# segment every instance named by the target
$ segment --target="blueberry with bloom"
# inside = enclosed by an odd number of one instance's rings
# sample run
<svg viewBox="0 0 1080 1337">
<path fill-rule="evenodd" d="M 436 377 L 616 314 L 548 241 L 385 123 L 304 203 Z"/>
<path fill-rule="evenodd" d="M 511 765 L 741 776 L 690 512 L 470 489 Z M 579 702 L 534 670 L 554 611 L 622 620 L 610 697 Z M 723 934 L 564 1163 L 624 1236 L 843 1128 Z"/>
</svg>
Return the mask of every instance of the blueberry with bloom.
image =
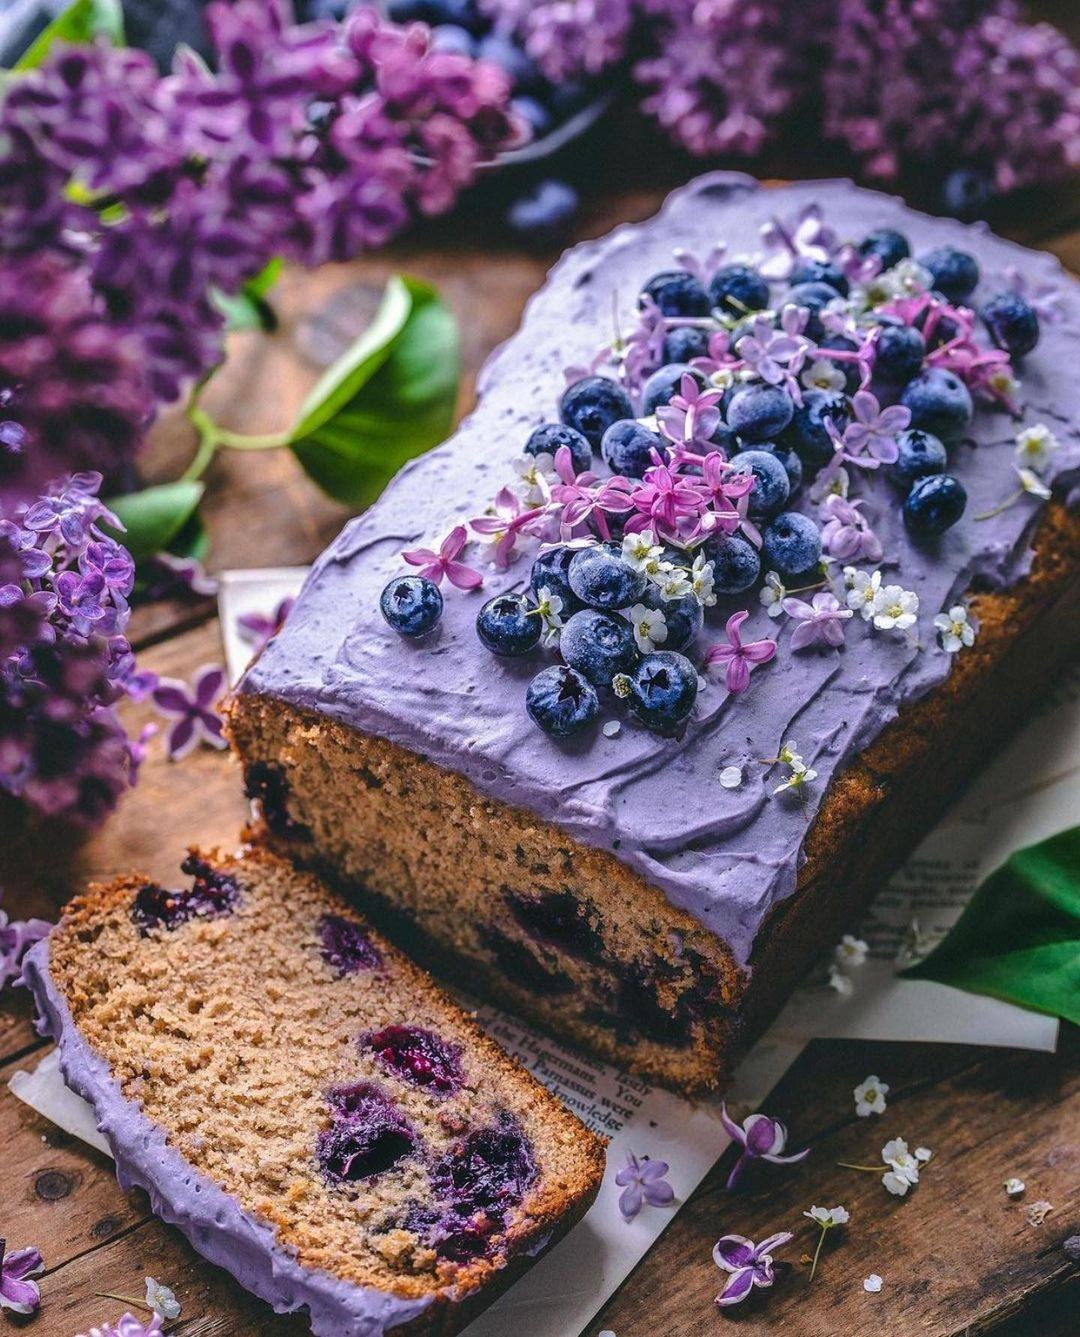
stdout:
<svg viewBox="0 0 1080 1337">
<path fill-rule="evenodd" d="M 716 1300 L 717 1306 L 726 1307 L 737 1304 L 748 1297 L 755 1287 L 765 1288 L 773 1285 L 774 1275 L 772 1252 L 791 1241 L 793 1234 L 785 1231 L 776 1233 L 757 1244 L 743 1236 L 734 1234 L 721 1237 L 714 1246 L 713 1259 L 717 1266 L 730 1274 Z"/>
<path fill-rule="evenodd" d="M 625 1221 L 635 1220 L 644 1205 L 659 1207 L 669 1206 L 674 1200 L 674 1191 L 666 1179 L 670 1169 L 666 1162 L 645 1157 L 640 1158 L 628 1152 L 627 1163 L 616 1175 L 616 1184 L 624 1189 L 619 1198 L 619 1209 Z"/>
<path fill-rule="evenodd" d="M 419 567 L 419 574 L 440 585 L 444 577 L 453 585 L 462 590 L 475 590 L 483 584 L 483 574 L 458 559 L 468 542 L 467 526 L 459 525 L 454 527 L 442 542 L 437 550 L 422 548 L 404 551 L 401 556 L 407 564 Z"/>
<path fill-rule="evenodd" d="M 163 678 L 151 692 L 151 703 L 160 714 L 175 721 L 170 727 L 167 736 L 167 754 L 170 761 L 178 761 L 188 755 L 201 741 L 216 749 L 228 747 L 222 731 L 223 721 L 213 708 L 224 692 L 226 685 L 225 669 L 219 665 L 208 665 L 197 671 L 190 688 L 182 681 Z"/>
<path fill-rule="evenodd" d="M 0 1237 L 0 1308 L 22 1315 L 33 1314 L 40 1307 L 40 1292 L 38 1284 L 31 1278 L 45 1270 L 41 1253 L 36 1248 L 30 1247 L 8 1252 L 6 1248 L 6 1241 Z"/>
<path fill-rule="evenodd" d="M 24 920 L 11 920 L 6 911 L 0 908 L 0 993 L 10 984 L 22 984 L 22 960 L 30 947 L 48 935 L 52 926 L 46 921 L 35 918 Z"/>
<path fill-rule="evenodd" d="M 706 651 L 704 661 L 707 668 L 717 664 L 725 664 L 725 685 L 729 693 L 736 695 L 748 689 L 752 669 L 773 659 L 777 650 L 777 641 L 767 638 L 745 643 L 741 640 L 740 629 L 749 617 L 748 611 L 742 610 L 731 615 L 726 624 L 727 644 L 715 644 Z"/>
<path fill-rule="evenodd" d="M 735 1143 L 741 1147 L 741 1152 L 728 1177 L 726 1184 L 727 1190 L 734 1190 L 753 1161 L 760 1159 L 775 1164 L 793 1164 L 801 1162 L 809 1155 L 809 1147 L 798 1153 L 784 1155 L 789 1135 L 784 1122 L 761 1113 L 751 1113 L 740 1125 L 728 1115 L 726 1103 L 722 1102 L 720 1115 L 725 1130 Z"/>
<path fill-rule="evenodd" d="M 821 591 L 813 595 L 809 603 L 791 596 L 785 598 L 782 604 L 783 610 L 796 624 L 790 642 L 792 650 L 801 650 L 817 643 L 836 648 L 844 643 L 844 622 L 854 616 L 852 609 L 842 607 L 832 591 Z"/>
</svg>

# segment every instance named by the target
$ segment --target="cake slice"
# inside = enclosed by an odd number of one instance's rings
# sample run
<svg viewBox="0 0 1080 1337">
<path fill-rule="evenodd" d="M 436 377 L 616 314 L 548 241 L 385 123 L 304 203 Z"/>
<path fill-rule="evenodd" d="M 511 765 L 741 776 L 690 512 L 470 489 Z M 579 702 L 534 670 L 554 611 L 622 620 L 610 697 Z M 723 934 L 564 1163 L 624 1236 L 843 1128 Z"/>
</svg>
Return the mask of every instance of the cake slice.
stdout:
<svg viewBox="0 0 1080 1337">
<path fill-rule="evenodd" d="M 604 1145 L 411 964 L 315 879 L 254 848 L 240 857 L 191 853 L 173 890 L 133 876 L 95 887 L 71 902 L 56 930 L 28 956 L 25 970 L 45 1028 L 58 1042 L 66 1082 L 91 1103 L 114 1152 L 120 1185 L 145 1188 L 159 1217 L 179 1227 L 196 1249 L 282 1313 L 305 1308 L 321 1337 L 375 1337 L 384 1332 L 455 1333 L 543 1249 L 581 1217 L 599 1189 Z"/>
</svg>

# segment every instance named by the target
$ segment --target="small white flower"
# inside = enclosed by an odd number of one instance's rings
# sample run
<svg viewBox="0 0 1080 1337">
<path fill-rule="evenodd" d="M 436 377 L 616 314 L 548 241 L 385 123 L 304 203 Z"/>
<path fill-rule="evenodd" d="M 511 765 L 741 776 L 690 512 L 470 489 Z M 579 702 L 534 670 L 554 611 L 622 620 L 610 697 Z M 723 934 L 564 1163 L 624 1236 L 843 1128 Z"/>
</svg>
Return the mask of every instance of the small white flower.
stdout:
<svg viewBox="0 0 1080 1337">
<path fill-rule="evenodd" d="M 848 591 L 846 602 L 849 608 L 859 613 L 865 621 L 869 621 L 874 617 L 875 609 L 881 590 L 881 573 L 877 570 L 870 573 L 850 567 L 844 567 L 845 585 Z"/>
<path fill-rule="evenodd" d="M 725 366 L 721 366 L 711 373 L 708 379 L 713 388 L 725 390 L 729 388 L 734 382 L 735 377 L 732 368 Z"/>
<path fill-rule="evenodd" d="M 883 1176 L 882 1183 L 889 1193 L 899 1196 L 905 1196 L 910 1188 L 919 1182 L 919 1161 L 909 1153 L 906 1141 L 900 1137 L 886 1143 L 881 1152 L 883 1162 L 890 1167 Z"/>
<path fill-rule="evenodd" d="M 965 647 L 970 647 L 974 643 L 976 632 L 970 621 L 967 608 L 962 605 L 955 605 L 946 613 L 940 613 L 934 617 L 934 625 L 939 631 L 941 646 L 946 653 L 955 654 Z"/>
<path fill-rule="evenodd" d="M 562 598 L 547 586 L 541 586 L 538 591 L 538 612 L 544 628 L 542 635 L 543 644 L 548 647 L 557 645 L 564 622 L 561 615 L 564 604 Z"/>
<path fill-rule="evenodd" d="M 1040 423 L 1019 431 L 1015 438 L 1015 453 L 1017 467 L 1025 467 L 1041 475 L 1051 464 L 1060 444 L 1051 430 L 1044 424 Z"/>
<path fill-rule="evenodd" d="M 830 1209 L 814 1206 L 802 1214 L 826 1229 L 839 1225 L 845 1224 L 851 1219 L 848 1211 L 842 1206 L 837 1206 Z"/>
<path fill-rule="evenodd" d="M 832 989 L 842 998 L 850 997 L 853 991 L 853 981 L 834 965 L 830 965 L 828 975 L 828 986 Z"/>
<path fill-rule="evenodd" d="M 782 602 L 787 595 L 787 591 L 778 574 L 774 571 L 769 571 L 766 575 L 764 584 L 759 593 L 759 601 L 766 609 L 769 617 L 775 619 L 780 617 L 783 613 Z"/>
<path fill-rule="evenodd" d="M 802 758 L 798 751 L 798 744 L 793 740 L 788 740 L 782 744 L 778 754 L 777 761 L 794 769 L 804 768 Z"/>
<path fill-rule="evenodd" d="M 792 765 L 790 776 L 773 789 L 774 795 L 778 795 L 785 791 L 801 792 L 804 787 L 816 779 L 818 774 L 816 770 L 806 767 L 800 762 L 798 766 Z"/>
<path fill-rule="evenodd" d="M 844 374 L 834 363 L 824 358 L 818 358 L 809 366 L 803 370 L 800 379 L 806 389 L 834 392 L 843 390 L 846 382 Z"/>
<path fill-rule="evenodd" d="M 1041 1226 L 1046 1218 L 1054 1209 L 1052 1204 L 1045 1200 L 1039 1200 L 1029 1206 L 1026 1213 L 1028 1222 L 1033 1226 Z"/>
<path fill-rule="evenodd" d="M 1010 1197 L 1017 1197 L 1023 1194 L 1026 1188 L 1024 1181 L 1016 1177 L 1010 1177 L 1004 1181 L 1003 1185 L 1005 1193 Z"/>
<path fill-rule="evenodd" d="M 560 481 L 554 469 L 554 457 L 545 451 L 535 455 L 523 455 L 515 461 L 515 480 L 513 486 L 514 490 L 527 505 L 534 506 L 546 503 L 550 498 L 550 485 Z"/>
<path fill-rule="evenodd" d="M 743 772 L 738 766 L 730 765 L 721 770 L 719 777 L 720 786 L 726 789 L 731 790 L 739 788 L 743 781 Z"/>
<path fill-rule="evenodd" d="M 177 1318 L 181 1312 L 181 1306 L 171 1288 L 157 1281 L 151 1277 L 145 1277 L 145 1300 L 148 1307 L 164 1319 L 169 1320 Z"/>
<path fill-rule="evenodd" d="M 663 613 L 657 609 L 652 609 L 639 602 L 631 608 L 627 615 L 631 623 L 636 644 L 641 653 L 650 653 L 668 638 L 668 628 Z"/>
<path fill-rule="evenodd" d="M 848 498 L 850 487 L 850 477 L 846 469 L 841 466 L 833 472 L 824 470 L 820 472 L 811 487 L 809 494 L 811 501 L 818 506 L 825 501 L 828 496 L 837 495 L 844 499 Z"/>
<path fill-rule="evenodd" d="M 664 601 L 675 601 L 693 593 L 689 572 L 684 567 L 669 562 L 659 563 L 656 572 L 646 571 Z"/>
<path fill-rule="evenodd" d="M 621 730 L 621 723 L 617 720 L 608 720 L 602 727 L 602 732 L 606 737 L 611 738 L 617 737 Z"/>
<path fill-rule="evenodd" d="M 632 533 L 624 536 L 622 544 L 622 558 L 637 571 L 645 571 L 651 562 L 654 568 L 663 555 L 663 547 L 651 543 L 651 535 L 647 533 Z"/>
<path fill-rule="evenodd" d="M 933 1155 L 932 1150 L 924 1146 L 920 1146 L 915 1149 L 914 1155 L 916 1160 L 923 1164 L 927 1163 L 932 1159 Z"/>
<path fill-rule="evenodd" d="M 864 964 L 867 958 L 869 947 L 866 941 L 849 934 L 844 934 L 840 942 L 834 950 L 834 957 L 839 965 L 860 966 Z"/>
<path fill-rule="evenodd" d="M 881 1276 L 877 1274 L 872 1273 L 863 1280 L 863 1290 L 868 1293 L 875 1294 L 881 1291 L 883 1283 Z"/>
<path fill-rule="evenodd" d="M 1034 471 L 1028 468 L 1021 467 L 1016 470 L 1022 492 L 1036 497 L 1042 500 L 1048 500 L 1051 496 L 1051 490 L 1038 476 Z"/>
<path fill-rule="evenodd" d="M 992 392 L 1007 402 L 1014 401 L 1021 388 L 1019 380 L 1015 376 L 1008 364 L 1002 363 L 991 372 L 987 379 L 987 383 Z"/>
<path fill-rule="evenodd" d="M 919 605 L 919 598 L 915 592 L 904 590 L 900 585 L 889 585 L 877 591 L 872 608 L 874 626 L 880 630 L 892 630 L 905 631 L 916 624 Z"/>
<path fill-rule="evenodd" d="M 874 1075 L 868 1077 L 854 1089 L 855 1111 L 858 1117 L 867 1117 L 872 1114 L 883 1114 L 886 1108 L 886 1095 L 890 1089 L 888 1084 L 882 1082 Z"/>
<path fill-rule="evenodd" d="M 714 606 L 718 600 L 714 590 L 714 562 L 706 560 L 704 553 L 699 553 L 693 562 L 690 573 L 692 591 L 699 605 L 704 608 Z"/>
</svg>

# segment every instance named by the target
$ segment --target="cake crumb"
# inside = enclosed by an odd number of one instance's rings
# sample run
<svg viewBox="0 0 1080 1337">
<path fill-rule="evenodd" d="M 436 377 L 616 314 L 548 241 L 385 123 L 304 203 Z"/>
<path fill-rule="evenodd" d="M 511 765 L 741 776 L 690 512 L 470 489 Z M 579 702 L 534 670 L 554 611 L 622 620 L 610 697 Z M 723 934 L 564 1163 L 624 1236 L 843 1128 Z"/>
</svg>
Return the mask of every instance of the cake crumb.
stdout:
<svg viewBox="0 0 1080 1337">
<path fill-rule="evenodd" d="M 621 723 L 617 720 L 609 720 L 602 727 L 602 731 L 605 737 L 612 738 L 618 736 L 621 731 Z"/>
</svg>

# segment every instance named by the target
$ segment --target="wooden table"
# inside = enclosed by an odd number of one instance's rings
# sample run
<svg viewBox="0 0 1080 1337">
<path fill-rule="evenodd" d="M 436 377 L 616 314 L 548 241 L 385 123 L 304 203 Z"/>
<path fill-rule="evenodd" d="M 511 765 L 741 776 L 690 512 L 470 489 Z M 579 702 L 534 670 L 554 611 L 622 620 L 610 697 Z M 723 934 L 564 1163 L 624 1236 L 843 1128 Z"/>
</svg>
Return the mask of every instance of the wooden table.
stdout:
<svg viewBox="0 0 1080 1337">
<path fill-rule="evenodd" d="M 998 1337 L 1076 1333 L 1077 1273 L 1061 1246 L 1080 1229 L 1080 1048 L 1074 1031 L 1053 1056 L 939 1045 L 820 1042 L 811 1044 L 764 1105 L 789 1123 L 796 1145 L 813 1144 L 813 1155 L 798 1167 L 762 1173 L 736 1198 L 721 1191 L 731 1160 L 725 1156 L 587 1332 L 610 1328 L 620 1337 L 684 1337 L 704 1331 L 834 1336 L 868 1330 L 882 1337 L 949 1337 L 993 1331 Z M 0 1231 L 12 1248 L 35 1244 L 46 1257 L 42 1311 L 28 1326 L 37 1337 L 66 1337 L 118 1315 L 120 1306 L 94 1292 L 139 1294 L 148 1273 L 174 1286 L 183 1303 L 183 1317 L 169 1330 L 184 1337 L 296 1337 L 308 1330 L 301 1318 L 277 1318 L 150 1215 L 144 1195 L 118 1191 L 110 1162 L 31 1113 L 5 1089 L 12 1071 L 36 1062 L 46 1050 L 33 1034 L 26 996 L 9 994 L 0 1005 Z M 435 282 L 460 319 L 466 368 L 461 408 L 468 408 L 474 374 L 490 349 L 513 332 L 525 299 L 541 282 L 554 254 L 513 248 L 484 215 L 491 197 L 369 259 L 308 274 L 288 273 L 277 296 L 282 325 L 275 337 L 237 336 L 207 402 L 227 425 L 254 433 L 279 427 L 319 370 L 311 358 L 347 313 L 373 308 L 384 276 L 401 268 Z M 10 911 L 49 917 L 86 880 L 133 867 L 168 881 L 188 842 L 233 844 L 246 813 L 237 766 L 228 756 L 203 749 L 176 766 L 167 763 L 158 737 L 140 783 L 101 832 L 84 844 L 24 830 L 9 814 L 0 874 Z M 212 468 L 204 511 L 213 542 L 210 569 L 309 562 L 337 530 L 346 513 L 320 495 L 287 454 L 223 455 Z M 588 206 L 577 233 L 584 238 L 653 212 L 668 187 L 694 170 L 651 141 L 643 148 L 610 127 L 579 151 L 604 164 L 604 179 L 620 183 Z M 214 604 L 205 602 L 145 607 L 132 620 L 142 664 L 158 673 L 183 677 L 223 655 Z M 709 1254 L 719 1234 L 735 1232 L 758 1238 L 784 1227 L 798 1231 L 779 1285 L 727 1317 L 711 1303 L 722 1279 Z M 1080 208 L 1068 192 L 1014 204 L 998 230 L 1049 249 L 1080 270 Z M 917 1190 L 904 1200 L 887 1197 L 876 1177 L 840 1169 L 836 1163 L 875 1161 L 884 1139 L 897 1134 L 937 1153 Z M 147 459 L 147 481 L 174 477 L 194 447 L 190 432 L 175 412 L 158 423 Z M 826 1248 L 813 1286 L 801 1257 L 814 1248 L 815 1232 L 800 1214 L 813 1203 L 848 1207 L 852 1224 Z M 855 1118 L 851 1089 L 870 1072 L 890 1082 L 889 1113 L 880 1121 Z M 1025 1209 L 1039 1198 L 1055 1207 L 1042 1226 L 1029 1225 Z M 1016 1174 L 1029 1186 L 1020 1203 L 1006 1198 L 1001 1181 Z M 873 1271 L 886 1279 L 880 1295 L 865 1294 L 861 1281 Z M 577 163 L 589 181 L 592 162 Z"/>
</svg>

